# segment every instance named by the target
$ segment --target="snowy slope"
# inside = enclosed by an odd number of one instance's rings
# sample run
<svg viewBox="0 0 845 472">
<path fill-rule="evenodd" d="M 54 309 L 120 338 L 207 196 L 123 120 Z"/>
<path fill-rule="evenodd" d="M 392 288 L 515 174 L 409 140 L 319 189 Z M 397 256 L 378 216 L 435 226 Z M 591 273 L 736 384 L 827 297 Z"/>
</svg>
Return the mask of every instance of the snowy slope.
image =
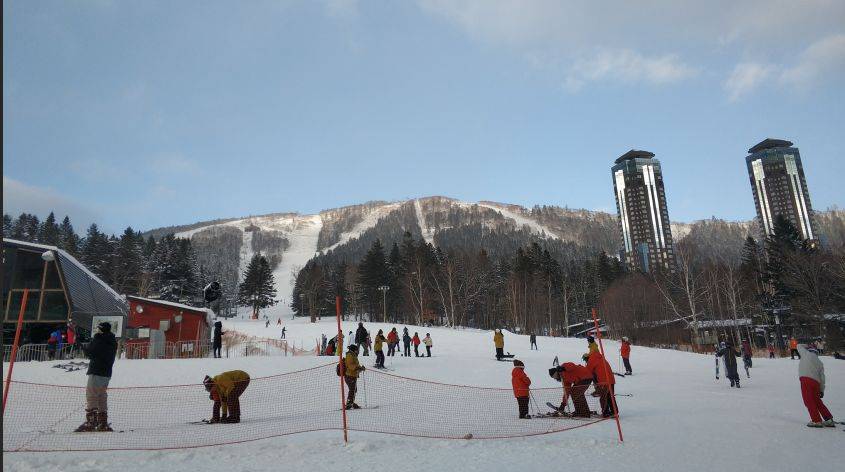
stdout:
<svg viewBox="0 0 845 472">
<path fill-rule="evenodd" d="M 618 379 L 617 389 L 619 397 L 625 443 L 617 442 L 615 423 L 609 422 L 547 436 L 485 441 L 435 440 L 351 432 L 349 445 L 344 447 L 340 432 L 309 433 L 228 446 L 179 451 L 36 454 L 32 453 L 4 454 L 4 470 L 111 470 L 142 462 L 146 470 L 268 470 L 282 467 L 286 470 L 341 470 L 353 465 L 396 464 L 416 469 L 498 472 L 562 470 L 619 471 L 693 471 L 734 470 L 760 472 L 834 469 L 845 457 L 843 428 L 811 430 L 803 425 L 809 420 L 801 400 L 797 376 L 798 361 L 755 359 L 750 379 L 742 378 L 743 388 L 738 390 L 714 379 L 712 356 L 636 347 L 631 351 L 635 376 Z M 386 362 L 400 375 L 437 381 L 485 386 L 509 387 L 511 365 L 492 360 L 492 333 L 484 331 L 410 327 L 410 331 L 430 332 L 434 340 L 434 357 L 428 359 L 393 357 Z M 199 383 L 203 375 L 240 367 L 256 376 L 292 371 L 324 363 L 326 358 L 308 357 L 138 361 L 119 360 L 115 365 L 113 386 Z M 556 386 L 545 372 L 555 355 L 564 360 L 577 360 L 586 347 L 584 339 L 538 338 L 540 351 L 528 351 L 528 337 L 506 333 L 505 348 L 524 360 L 534 388 Z M 17 363 L 15 379 L 83 386 L 86 377 L 80 372 L 62 373 L 47 363 Z M 824 357 L 828 381 L 825 401 L 836 416 L 845 411 L 845 362 Z M 284 320 L 288 336 L 298 343 L 309 343 L 323 332 L 334 334 L 334 320 L 326 319 L 314 324 L 299 320 Z M 278 337 L 278 326 L 265 327 L 260 321 L 224 321 L 224 328 L 261 336 Z M 619 344 L 609 341 L 604 345 L 608 352 L 617 353 Z M 343 331 L 353 330 L 355 322 L 346 322 Z M 365 365 L 371 365 L 374 357 L 362 358 Z M 370 330 L 387 326 L 367 323 Z M 611 356 L 615 368 L 618 360 Z"/>
<path fill-rule="evenodd" d="M 554 231 L 530 218 L 521 215 L 508 209 L 502 205 L 498 205 L 487 202 L 481 202 L 477 205 L 499 212 L 503 216 L 514 221 L 518 229 L 526 226 L 533 232 L 545 238 L 553 238 L 557 237 Z"/>
<path fill-rule="evenodd" d="M 379 220 L 401 206 L 401 203 L 391 203 L 375 207 L 369 211 L 363 219 L 358 223 L 354 227 L 351 231 L 342 233 L 338 242 L 324 249 L 323 252 L 327 252 L 345 244 L 354 238 L 358 237 L 363 233 L 377 224 Z"/>
</svg>

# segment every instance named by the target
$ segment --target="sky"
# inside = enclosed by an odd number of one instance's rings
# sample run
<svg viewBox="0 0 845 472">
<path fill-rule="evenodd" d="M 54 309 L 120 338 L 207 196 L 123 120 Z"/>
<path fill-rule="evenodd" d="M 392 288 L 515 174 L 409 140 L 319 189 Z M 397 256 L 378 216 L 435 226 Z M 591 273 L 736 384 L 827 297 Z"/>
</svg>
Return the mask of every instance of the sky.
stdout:
<svg viewBox="0 0 845 472">
<path fill-rule="evenodd" d="M 80 231 L 92 220 L 110 232 L 190 223 L 215 218 L 293 211 L 307 213 L 368 201 L 443 195 L 469 201 L 489 200 L 526 205 L 543 204 L 616 212 L 610 170 L 613 160 L 632 148 L 653 151 L 662 164 L 671 220 L 690 221 L 714 216 L 737 221 L 754 218 L 754 205 L 744 160 L 748 148 L 767 137 L 791 140 L 800 150 L 814 208 L 844 205 L 842 139 L 845 128 L 845 2 L 840 0 L 664 1 L 423 0 L 394 2 L 341 0 L 313 1 L 36 1 L 3 1 L 3 211 L 69 214 Z"/>
</svg>

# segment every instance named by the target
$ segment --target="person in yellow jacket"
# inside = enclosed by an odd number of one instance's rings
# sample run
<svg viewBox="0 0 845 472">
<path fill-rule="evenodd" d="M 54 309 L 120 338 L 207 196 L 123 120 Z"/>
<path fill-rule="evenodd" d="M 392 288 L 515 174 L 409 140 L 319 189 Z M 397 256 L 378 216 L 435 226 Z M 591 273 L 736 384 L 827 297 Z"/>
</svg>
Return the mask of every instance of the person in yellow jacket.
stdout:
<svg viewBox="0 0 845 472">
<path fill-rule="evenodd" d="M 374 343 L 374 350 L 376 354 L 376 359 L 375 368 L 385 368 L 384 364 L 385 358 L 383 351 L 383 343 L 387 340 L 383 333 L 383 330 L 379 330 L 375 338 Z"/>
<path fill-rule="evenodd" d="M 240 423 L 240 408 L 239 397 L 243 394 L 250 382 L 250 377 L 246 372 L 239 370 L 234 370 L 221 373 L 214 377 L 205 376 L 203 383 L 204 387 L 210 394 L 210 399 L 214 401 L 212 419 L 208 422 L 213 423 Z M 220 412 L 222 408 L 222 417 Z"/>
<path fill-rule="evenodd" d="M 496 352 L 496 357 L 498 361 L 504 358 L 504 336 L 501 329 L 497 329 L 494 334 L 493 338 Z"/>
<path fill-rule="evenodd" d="M 348 388 L 346 409 L 360 409 L 360 406 L 355 403 L 355 397 L 357 390 L 357 381 L 360 373 L 367 369 L 360 365 L 358 359 L 358 346 L 354 344 L 348 345 L 348 350 L 344 359 L 344 379 Z"/>
<path fill-rule="evenodd" d="M 588 345 L 588 354 L 592 355 L 591 354 L 599 352 L 599 347 L 595 340 L 593 336 L 589 336 L 587 337 Z"/>
</svg>

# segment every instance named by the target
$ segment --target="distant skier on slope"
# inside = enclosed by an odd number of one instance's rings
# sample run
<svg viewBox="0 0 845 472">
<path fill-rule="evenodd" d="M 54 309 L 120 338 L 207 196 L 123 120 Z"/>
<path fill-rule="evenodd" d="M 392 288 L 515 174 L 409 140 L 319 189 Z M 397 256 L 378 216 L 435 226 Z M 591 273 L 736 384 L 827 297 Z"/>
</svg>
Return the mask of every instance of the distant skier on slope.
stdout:
<svg viewBox="0 0 845 472">
<path fill-rule="evenodd" d="M 375 338 L 373 347 L 376 355 L 376 359 L 375 368 L 384 368 L 385 356 L 383 350 L 383 344 L 387 341 L 383 334 L 383 330 L 380 329 L 377 334 Z"/>
<path fill-rule="evenodd" d="M 799 371 L 799 379 L 801 386 L 802 398 L 811 418 L 811 422 L 806 425 L 809 427 L 835 427 L 835 423 L 830 412 L 822 401 L 824 395 L 825 383 L 824 365 L 818 357 L 814 346 L 811 342 L 808 346 L 798 344 L 797 349 L 800 354 Z"/>
<path fill-rule="evenodd" d="M 529 413 L 529 400 L 531 380 L 524 372 L 524 363 L 519 360 L 514 360 L 513 363 L 514 367 L 512 371 L 512 382 L 513 392 L 518 404 L 519 419 L 529 419 L 532 417 Z"/>
<path fill-rule="evenodd" d="M 536 335 L 532 332 L 529 337 L 530 345 L 530 350 L 538 350 Z"/>
<path fill-rule="evenodd" d="M 731 343 L 728 342 L 718 351 L 717 356 L 722 358 L 724 361 L 726 378 L 730 380 L 730 386 L 733 387 L 740 388 L 740 381 L 737 369 L 737 358 L 741 354 L 736 351 Z"/>
<path fill-rule="evenodd" d="M 632 370 L 630 362 L 631 343 L 627 337 L 622 337 L 620 352 L 626 370 L 625 375 L 632 375 Z"/>
<path fill-rule="evenodd" d="M 344 360 L 344 379 L 348 388 L 346 409 L 360 409 L 360 406 L 355 403 L 355 397 L 357 390 L 357 382 L 360 372 L 366 371 L 365 367 L 360 365 L 358 361 L 358 346 L 354 344 L 350 344 Z"/>
<path fill-rule="evenodd" d="M 410 352 L 411 338 L 408 331 L 408 329 L 406 326 L 403 330 L 403 334 L 402 338 L 404 350 L 403 351 L 403 355 L 406 357 L 410 357 Z"/>
<path fill-rule="evenodd" d="M 388 351 L 387 355 L 391 357 L 395 355 L 395 351 L 399 341 L 398 333 L 395 327 L 390 330 L 387 336 L 388 346 Z"/>
<path fill-rule="evenodd" d="M 423 338 L 423 342 L 426 347 L 426 353 L 427 357 L 432 357 L 431 354 L 431 350 L 433 346 L 433 342 L 430 333 L 426 333 L 426 335 L 424 339 Z"/>
<path fill-rule="evenodd" d="M 549 369 L 549 373 L 552 378 L 563 383 L 564 393 L 562 401 L 558 411 L 563 412 L 568 404 L 568 398 L 571 397 L 574 405 L 574 411 L 571 416 L 574 417 L 590 417 L 590 410 L 585 395 L 585 391 L 593 381 L 593 374 L 584 366 L 570 362 L 567 362 L 559 366 Z"/>
<path fill-rule="evenodd" d="M 587 362 L 586 368 L 591 372 L 595 383 L 595 389 L 599 396 L 602 409 L 602 417 L 609 417 L 614 415 L 613 402 L 615 377 L 609 364 L 600 352 L 596 352 L 591 354 L 585 354 L 585 359 Z"/>
<path fill-rule="evenodd" d="M 239 423 L 241 415 L 239 397 L 244 393 L 250 382 L 250 376 L 245 372 L 240 370 L 226 371 L 214 377 L 206 376 L 203 381 L 204 386 L 214 404 L 210 423 Z"/>
<path fill-rule="evenodd" d="M 414 348 L 415 357 L 420 357 L 419 350 L 418 351 L 419 346 L 421 343 L 421 341 L 417 332 L 415 332 L 414 337 L 413 335 L 412 341 Z"/>
<path fill-rule="evenodd" d="M 367 331 L 364 327 L 362 322 L 359 322 L 358 326 L 355 332 L 354 343 L 358 345 L 360 351 L 360 346 L 364 346 L 364 355 L 368 355 L 368 350 L 366 347 Z"/>
<path fill-rule="evenodd" d="M 497 329 L 494 334 L 493 338 L 497 360 L 502 360 L 504 357 L 504 336 L 501 329 Z"/>
<path fill-rule="evenodd" d="M 750 369 L 752 366 L 752 355 L 753 353 L 751 345 L 748 339 L 743 339 L 741 343 L 741 349 L 743 361 L 747 369 Z"/>
<path fill-rule="evenodd" d="M 798 352 L 798 343 L 797 339 L 793 336 L 792 336 L 789 341 L 790 349 L 790 355 L 792 360 L 794 360 L 796 355 L 797 357 L 798 355 L 799 361 L 801 357 L 799 350 Z"/>
</svg>

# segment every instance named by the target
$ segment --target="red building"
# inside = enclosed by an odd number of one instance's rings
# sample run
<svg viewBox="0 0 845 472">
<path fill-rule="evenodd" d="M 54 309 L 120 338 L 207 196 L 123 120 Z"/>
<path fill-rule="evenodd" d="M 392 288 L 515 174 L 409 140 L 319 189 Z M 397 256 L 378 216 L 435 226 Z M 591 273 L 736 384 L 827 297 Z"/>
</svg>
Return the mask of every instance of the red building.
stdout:
<svg viewBox="0 0 845 472">
<path fill-rule="evenodd" d="M 180 357 L 185 356 L 192 357 L 192 353 L 209 342 L 213 314 L 209 309 L 193 307 L 173 302 L 134 296 L 126 296 L 129 306 L 128 327 L 138 329 L 138 338 L 130 341 L 132 345 L 146 344 L 150 343 L 151 331 L 158 331 L 164 334 L 164 342 L 168 345 L 167 354 L 161 357 Z"/>
</svg>

